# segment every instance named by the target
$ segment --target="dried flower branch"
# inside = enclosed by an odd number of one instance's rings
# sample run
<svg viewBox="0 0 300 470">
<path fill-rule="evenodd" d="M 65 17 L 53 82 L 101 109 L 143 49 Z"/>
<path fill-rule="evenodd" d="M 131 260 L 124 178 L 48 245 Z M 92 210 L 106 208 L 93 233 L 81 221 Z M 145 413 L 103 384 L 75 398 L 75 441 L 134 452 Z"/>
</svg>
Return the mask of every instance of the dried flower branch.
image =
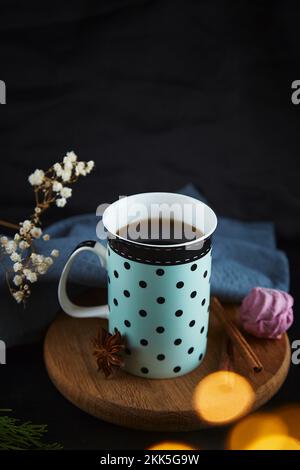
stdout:
<svg viewBox="0 0 300 470">
<path fill-rule="evenodd" d="M 18 303 L 26 301 L 30 295 L 31 291 L 30 286 L 37 281 L 39 276 L 45 274 L 49 268 L 53 263 L 54 259 L 59 256 L 59 251 L 55 249 L 51 251 L 50 255 L 46 256 L 36 253 L 34 245 L 35 240 L 42 238 L 45 242 L 51 238 L 48 234 L 43 234 L 41 218 L 42 213 L 55 203 L 57 207 L 64 207 L 72 194 L 72 189 L 66 185 L 75 183 L 80 176 L 85 176 L 91 172 L 94 167 L 94 161 L 85 162 L 78 161 L 75 152 L 68 152 L 61 163 L 56 163 L 45 172 L 37 168 L 28 178 L 30 184 L 34 187 L 35 203 L 34 213 L 27 219 L 22 222 L 18 226 L 5 221 L 0 220 L 0 224 L 8 228 L 18 228 L 12 240 L 3 235 L 0 239 L 0 260 L 6 261 L 8 258 L 11 266 L 7 268 L 5 266 L 7 283 L 11 294 Z"/>
</svg>

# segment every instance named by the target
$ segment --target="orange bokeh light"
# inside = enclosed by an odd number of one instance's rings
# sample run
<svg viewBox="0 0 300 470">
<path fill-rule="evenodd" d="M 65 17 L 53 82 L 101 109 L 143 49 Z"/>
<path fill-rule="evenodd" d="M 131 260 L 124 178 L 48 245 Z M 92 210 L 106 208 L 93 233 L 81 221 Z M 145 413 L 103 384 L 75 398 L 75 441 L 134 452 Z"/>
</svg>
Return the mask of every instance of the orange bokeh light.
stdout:
<svg viewBox="0 0 300 470">
<path fill-rule="evenodd" d="M 283 420 L 287 427 L 287 433 L 294 438 L 300 441 L 300 404 L 290 404 L 292 405 L 287 405 L 280 408 L 276 411 L 276 415 L 278 416 Z"/>
<path fill-rule="evenodd" d="M 165 441 L 158 443 L 148 448 L 148 450 L 197 450 L 187 444 L 179 442 L 168 441 Z"/>
<path fill-rule="evenodd" d="M 239 418 L 250 411 L 254 402 L 255 394 L 247 379 L 238 374 L 230 371 L 219 371 L 208 375 L 200 381 L 195 390 L 193 400 L 195 410 L 202 420 L 212 424 L 226 424 Z"/>
<path fill-rule="evenodd" d="M 244 449 L 246 450 L 300 450 L 300 442 L 290 436 L 282 434 L 272 434 L 265 436 L 261 437 L 253 441 L 249 446 Z"/>
<path fill-rule="evenodd" d="M 243 419 L 233 427 L 229 435 L 227 448 L 231 450 L 240 450 L 249 449 L 253 443 L 266 441 L 270 435 L 287 435 L 287 426 L 278 416 L 268 413 L 256 413 Z"/>
</svg>

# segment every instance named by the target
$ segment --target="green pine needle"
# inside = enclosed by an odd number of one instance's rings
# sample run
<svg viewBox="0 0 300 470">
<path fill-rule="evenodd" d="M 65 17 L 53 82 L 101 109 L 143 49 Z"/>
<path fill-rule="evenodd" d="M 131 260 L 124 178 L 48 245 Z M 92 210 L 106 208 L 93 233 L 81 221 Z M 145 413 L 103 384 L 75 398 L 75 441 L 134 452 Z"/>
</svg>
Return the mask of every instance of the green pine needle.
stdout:
<svg viewBox="0 0 300 470">
<path fill-rule="evenodd" d="M 57 443 L 49 444 L 42 442 L 42 438 L 47 431 L 47 425 L 35 425 L 30 422 L 20 423 L 20 420 L 6 416 L 0 416 L 0 450 L 25 450 L 29 449 L 52 450 L 57 450 L 62 449 L 62 446 Z M 10 410 L 0 410 L 1 412 L 12 411 Z"/>
</svg>

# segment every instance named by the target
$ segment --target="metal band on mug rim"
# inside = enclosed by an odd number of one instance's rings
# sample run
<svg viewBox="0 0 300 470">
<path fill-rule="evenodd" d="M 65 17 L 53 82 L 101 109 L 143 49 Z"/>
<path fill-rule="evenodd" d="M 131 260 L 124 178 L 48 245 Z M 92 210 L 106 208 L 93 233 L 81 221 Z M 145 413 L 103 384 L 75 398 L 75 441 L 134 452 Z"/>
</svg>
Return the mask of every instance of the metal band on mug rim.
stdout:
<svg viewBox="0 0 300 470">
<path fill-rule="evenodd" d="M 127 241 L 116 237 L 112 238 L 108 237 L 108 250 L 110 249 L 119 255 L 126 259 L 146 264 L 159 265 L 174 265 L 183 264 L 195 261 L 205 256 L 211 249 L 211 237 L 194 244 L 192 249 L 186 249 L 186 245 L 178 247 L 174 246 L 173 247 L 163 246 L 149 246 Z"/>
</svg>

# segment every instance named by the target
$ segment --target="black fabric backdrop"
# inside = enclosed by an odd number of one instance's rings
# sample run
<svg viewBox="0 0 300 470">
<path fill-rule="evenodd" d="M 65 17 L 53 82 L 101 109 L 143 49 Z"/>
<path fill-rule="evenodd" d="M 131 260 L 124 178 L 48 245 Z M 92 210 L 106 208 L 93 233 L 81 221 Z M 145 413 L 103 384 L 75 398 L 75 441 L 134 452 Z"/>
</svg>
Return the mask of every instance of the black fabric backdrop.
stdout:
<svg viewBox="0 0 300 470">
<path fill-rule="evenodd" d="M 115 0 L 96 1 L 78 0 L 26 1 L 0 0 L 0 79 L 7 83 L 7 105 L 0 108 L 0 201 L 1 217 L 17 222 L 32 211 L 33 193 L 25 178 L 35 168 L 46 168 L 63 157 L 65 151 L 73 149 L 84 160 L 95 159 L 97 166 L 95 172 L 76 186 L 72 200 L 65 209 L 52 211 L 47 217 L 46 223 L 70 214 L 95 210 L 99 203 L 112 201 L 121 195 L 154 190 L 174 191 L 187 182 L 192 182 L 201 188 L 218 213 L 250 220 L 275 220 L 281 236 L 296 237 L 300 232 L 300 206 L 298 141 L 300 108 L 291 104 L 291 81 L 300 78 L 297 35 L 300 2 L 267 1 Z"/>
</svg>

